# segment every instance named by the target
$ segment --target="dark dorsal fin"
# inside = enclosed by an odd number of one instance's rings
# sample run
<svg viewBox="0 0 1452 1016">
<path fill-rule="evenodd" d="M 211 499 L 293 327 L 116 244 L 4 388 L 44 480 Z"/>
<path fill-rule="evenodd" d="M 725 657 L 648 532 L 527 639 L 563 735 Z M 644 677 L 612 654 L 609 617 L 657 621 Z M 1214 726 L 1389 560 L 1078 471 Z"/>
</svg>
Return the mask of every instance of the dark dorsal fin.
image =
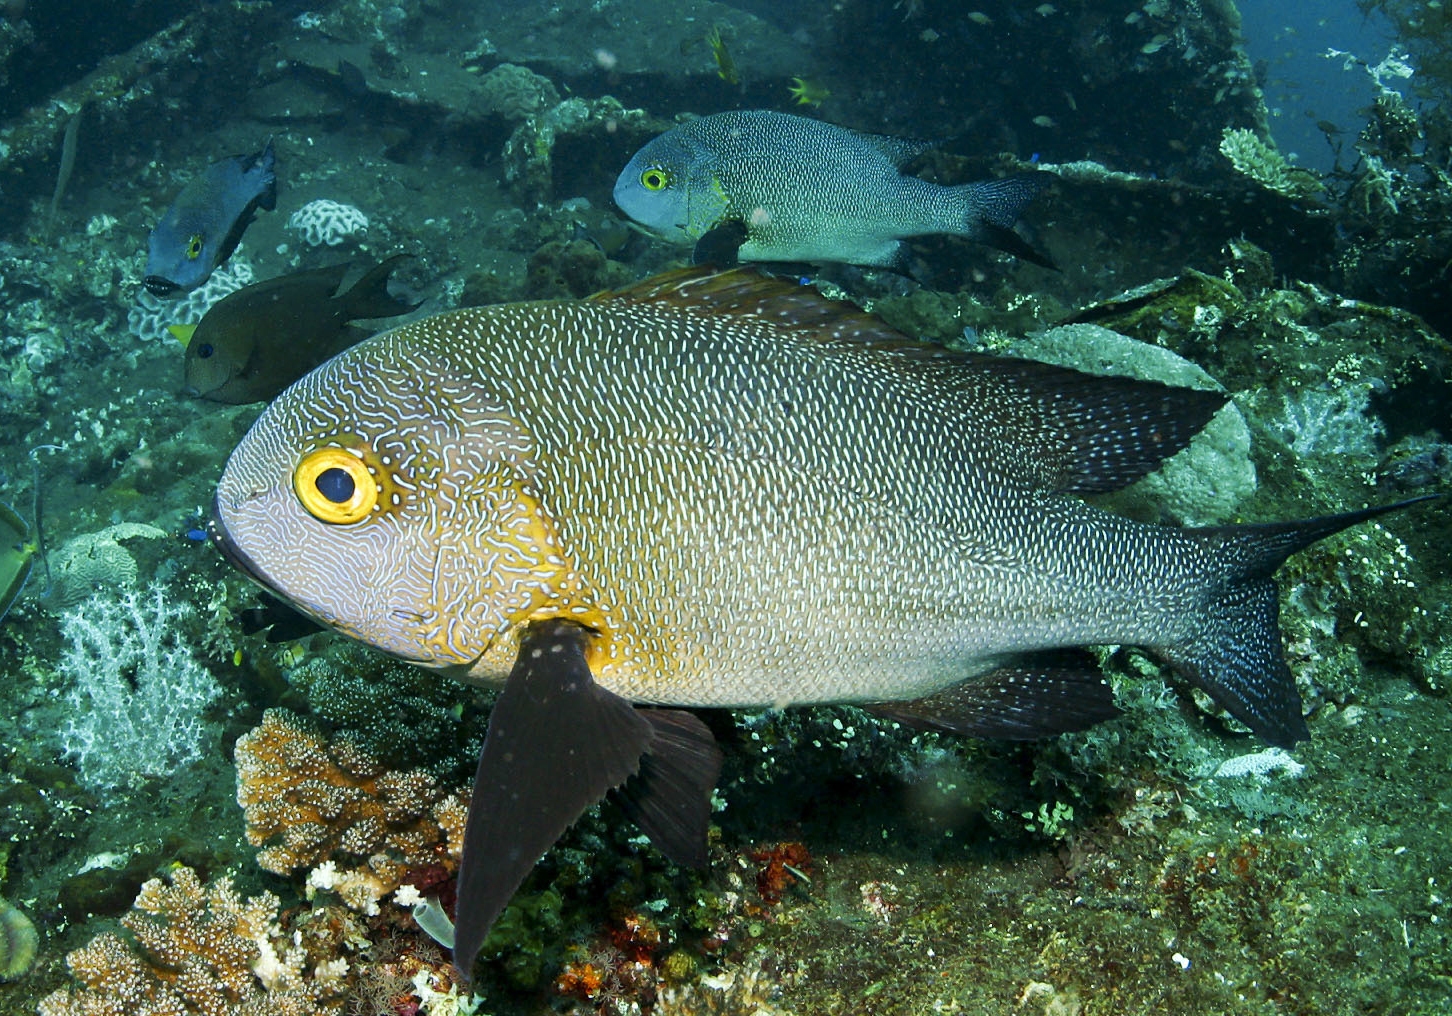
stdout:
<svg viewBox="0 0 1452 1016">
<path fill-rule="evenodd" d="M 1025 359 L 982 356 L 983 369 L 1027 396 L 1040 429 L 1025 440 L 1036 445 L 1033 461 L 1040 466 L 1039 484 L 1045 489 L 1073 493 L 1106 492 L 1120 489 L 1154 471 L 1186 445 L 1229 400 L 1223 392 L 1178 387 L 1133 378 L 1095 375 Z"/>
<path fill-rule="evenodd" d="M 942 141 L 904 138 L 849 129 L 850 133 L 863 142 L 882 153 L 892 164 L 900 169 L 917 156 L 940 146 Z"/>
<path fill-rule="evenodd" d="M 343 319 L 350 321 L 360 319 L 382 318 L 400 315 L 416 309 L 422 301 L 412 303 L 389 294 L 387 286 L 388 278 L 400 261 L 412 258 L 412 254 L 400 253 L 389 257 L 372 268 L 344 293 L 334 298 L 341 302 Z"/>
<path fill-rule="evenodd" d="M 828 299 L 813 287 L 746 267 L 723 271 L 705 264 L 665 272 L 618 290 L 603 292 L 589 298 L 595 302 L 614 301 L 643 305 L 662 304 L 705 314 L 739 318 L 755 318 L 792 332 L 811 334 L 823 340 L 848 339 L 874 345 L 937 348 L 914 342 L 869 313 L 848 302 Z"/>
<path fill-rule="evenodd" d="M 813 287 L 743 267 L 721 272 L 697 265 L 652 277 L 620 290 L 597 294 L 591 300 L 665 305 L 704 315 L 758 320 L 819 345 L 823 351 L 869 348 L 898 359 L 901 368 L 930 371 L 941 390 L 972 392 L 974 407 L 993 407 L 996 415 L 1007 420 L 1005 437 L 1023 444 L 1039 487 L 1064 492 L 1100 492 L 1119 489 L 1155 470 L 1169 457 L 1183 448 L 1228 400 L 1224 393 L 1175 387 L 1131 378 L 1097 375 L 1023 359 L 957 351 L 911 339 L 849 302 L 827 299 Z"/>
</svg>

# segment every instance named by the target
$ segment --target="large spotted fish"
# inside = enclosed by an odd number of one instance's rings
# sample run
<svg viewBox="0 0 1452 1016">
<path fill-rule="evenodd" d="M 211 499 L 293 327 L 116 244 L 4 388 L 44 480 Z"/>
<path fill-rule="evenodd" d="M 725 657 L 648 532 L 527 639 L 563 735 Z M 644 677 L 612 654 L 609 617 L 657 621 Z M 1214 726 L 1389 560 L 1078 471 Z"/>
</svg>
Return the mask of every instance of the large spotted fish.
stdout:
<svg viewBox="0 0 1452 1016">
<path fill-rule="evenodd" d="M 539 855 L 591 804 L 618 787 L 628 812 L 670 857 L 699 865 L 719 755 L 703 723 L 672 706 L 754 706 L 847 701 L 874 703 L 899 718 L 972 734 L 1025 738 L 1080 728 L 1114 713 L 1104 682 L 1070 647 L 1119 642 L 1150 647 L 1266 740 L 1283 746 L 1308 736 L 1297 692 L 1280 650 L 1273 571 L 1292 552 L 1386 508 L 1296 523 L 1188 529 L 1142 524 L 1088 507 L 1075 493 L 1116 489 L 1144 475 L 1184 445 L 1225 400 L 1221 395 L 921 347 L 814 291 L 740 271 L 717 275 L 689 271 L 588 300 L 466 308 L 408 324 L 351 347 L 280 394 L 233 453 L 217 489 L 214 533 L 223 551 L 252 577 L 319 621 L 408 661 L 503 684 L 480 759 L 459 880 L 456 964 L 467 975 L 482 938 Z"/>
</svg>

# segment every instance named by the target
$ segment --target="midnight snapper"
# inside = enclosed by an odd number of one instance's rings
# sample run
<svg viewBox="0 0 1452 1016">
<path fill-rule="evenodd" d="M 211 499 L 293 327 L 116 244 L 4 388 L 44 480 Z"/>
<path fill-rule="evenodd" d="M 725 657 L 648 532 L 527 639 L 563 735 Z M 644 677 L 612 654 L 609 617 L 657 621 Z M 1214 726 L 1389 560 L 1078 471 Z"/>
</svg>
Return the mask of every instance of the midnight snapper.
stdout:
<svg viewBox="0 0 1452 1016">
<path fill-rule="evenodd" d="M 1224 395 L 943 350 L 910 341 L 853 307 L 743 269 L 718 275 L 689 270 L 588 299 L 460 309 L 401 326 L 351 347 L 288 388 L 267 408 L 231 456 L 217 489 L 214 535 L 223 552 L 257 581 L 319 621 L 405 660 L 477 680 L 504 681 L 479 763 L 460 873 L 456 963 L 466 976 L 486 932 L 537 858 L 587 807 L 616 787 L 629 815 L 676 861 L 704 864 L 708 801 L 721 758 L 704 723 L 672 706 L 757 706 L 831 702 L 873 702 L 893 716 L 963 733 L 1024 739 L 1084 727 L 1115 713 L 1103 679 L 1068 649 L 1110 643 L 1148 646 L 1271 744 L 1306 738 L 1299 696 L 1281 653 L 1273 572 L 1290 553 L 1387 508 L 1294 523 L 1190 529 L 1138 523 L 1091 507 L 1073 495 L 1128 485 L 1184 446 L 1225 401 Z"/>
</svg>

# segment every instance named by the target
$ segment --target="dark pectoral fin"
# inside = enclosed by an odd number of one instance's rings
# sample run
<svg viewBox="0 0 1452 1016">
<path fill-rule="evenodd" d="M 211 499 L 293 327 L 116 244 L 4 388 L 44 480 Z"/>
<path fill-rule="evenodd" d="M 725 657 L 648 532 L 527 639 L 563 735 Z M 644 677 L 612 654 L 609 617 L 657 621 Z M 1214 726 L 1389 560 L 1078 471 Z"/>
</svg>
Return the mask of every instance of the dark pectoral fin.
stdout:
<svg viewBox="0 0 1452 1016">
<path fill-rule="evenodd" d="M 917 700 L 879 704 L 868 707 L 874 713 L 912 726 L 993 739 L 1029 740 L 1087 728 L 1118 715 L 1111 690 L 1088 652 L 1066 650 L 1029 654 L 1009 666 Z"/>
<path fill-rule="evenodd" d="M 586 647 L 595 634 L 571 621 L 553 620 L 532 624 L 522 635 L 518 659 L 493 709 L 474 782 L 458 879 L 454 963 L 467 982 L 475 957 L 491 926 L 537 860 L 587 808 L 639 771 L 641 758 L 655 737 L 655 728 L 624 699 L 596 685 L 586 662 Z"/>
<path fill-rule="evenodd" d="M 729 268 L 738 264 L 738 251 L 747 239 L 747 227 L 741 220 L 730 219 L 717 224 L 699 238 L 693 250 L 691 261 L 692 265 L 708 265 L 720 268 Z"/>
<path fill-rule="evenodd" d="M 711 810 L 710 799 L 721 767 L 722 755 L 706 725 L 694 715 L 679 710 L 650 709 L 637 712 L 653 726 L 656 736 L 641 763 L 640 771 L 615 793 L 615 800 L 658 849 L 675 863 L 696 868 L 707 866 L 706 837 Z"/>
</svg>

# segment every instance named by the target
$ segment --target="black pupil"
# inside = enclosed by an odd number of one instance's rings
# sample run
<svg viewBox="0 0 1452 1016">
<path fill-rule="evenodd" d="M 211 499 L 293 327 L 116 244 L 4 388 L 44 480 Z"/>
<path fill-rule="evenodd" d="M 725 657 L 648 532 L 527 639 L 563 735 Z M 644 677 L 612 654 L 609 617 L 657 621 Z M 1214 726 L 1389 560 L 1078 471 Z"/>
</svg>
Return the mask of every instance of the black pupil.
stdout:
<svg viewBox="0 0 1452 1016">
<path fill-rule="evenodd" d="M 325 469 L 316 479 L 315 484 L 319 492 L 332 503 L 342 504 L 348 502 L 353 496 L 355 489 L 355 484 L 351 476 L 343 469 L 336 467 Z"/>
<path fill-rule="evenodd" d="M 210 343 L 203 343 L 198 349 L 198 354 L 199 358 L 209 358 L 213 355 L 214 349 Z"/>
</svg>

